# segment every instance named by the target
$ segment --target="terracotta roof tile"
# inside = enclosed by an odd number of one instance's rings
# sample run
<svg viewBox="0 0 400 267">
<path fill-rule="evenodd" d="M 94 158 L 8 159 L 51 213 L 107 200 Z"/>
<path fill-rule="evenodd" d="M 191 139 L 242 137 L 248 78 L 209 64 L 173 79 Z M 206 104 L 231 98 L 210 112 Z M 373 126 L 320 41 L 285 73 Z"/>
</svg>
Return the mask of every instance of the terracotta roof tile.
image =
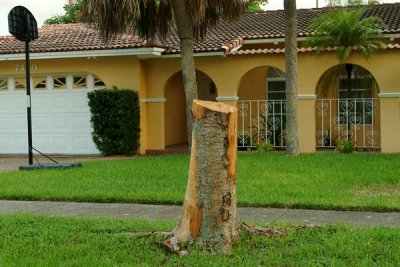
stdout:
<svg viewBox="0 0 400 267">
<path fill-rule="evenodd" d="M 215 27 L 211 29 L 203 40 L 195 43 L 195 52 L 209 52 L 220 51 L 236 55 L 249 54 L 282 53 L 282 49 L 267 49 L 236 51 L 235 48 L 242 44 L 243 40 L 266 39 L 284 38 L 284 10 L 278 10 L 261 13 L 246 14 L 235 22 L 222 21 Z M 31 52 L 51 52 L 120 49 L 145 47 L 154 45 L 148 44 L 136 36 L 127 34 L 105 41 L 101 38 L 96 30 L 84 24 L 68 24 L 64 25 L 46 25 L 39 29 L 39 39 L 31 43 Z M 400 3 L 393 4 L 387 4 L 375 5 L 368 9 L 365 16 L 370 16 L 372 15 L 381 17 L 388 27 L 384 33 L 400 33 Z M 312 19 L 333 9 L 331 8 L 320 8 L 318 9 L 302 9 L 298 10 L 298 37 L 304 37 L 310 34 L 306 29 Z M 25 50 L 23 43 L 9 36 L 7 37 L 0 37 L 0 54 L 10 54 L 21 53 Z M 161 42 L 157 41 L 157 47 L 162 47 L 167 49 L 165 53 L 179 53 L 180 49 L 178 35 L 175 27 L 173 27 L 167 40 Z M 309 49 L 302 48 L 298 51 L 309 51 Z M 393 47 L 387 47 L 388 49 L 397 48 L 395 44 Z"/>
<path fill-rule="evenodd" d="M 229 55 L 261 55 L 274 54 L 285 53 L 285 49 L 283 48 L 275 48 L 271 49 L 250 49 L 240 50 L 229 53 Z M 300 53 L 315 52 L 317 48 L 309 47 L 300 47 L 302 48 L 298 48 L 298 52 Z M 393 49 L 400 49 L 400 44 L 388 44 L 383 48 L 388 50 Z M 336 47 L 329 47 L 319 50 L 322 52 L 329 52 L 336 51 Z"/>
<path fill-rule="evenodd" d="M 97 31 L 83 24 L 62 24 L 60 25 L 44 25 L 39 30 L 39 38 L 31 43 L 30 46 L 31 52 L 50 52 L 73 51 L 91 50 L 112 49 L 132 48 L 143 47 L 143 41 L 136 36 L 126 35 L 113 38 L 108 41 L 102 40 Z M 2 37 L 0 40 L 0 54 L 7 54 L 22 53 L 24 50 L 24 43 L 12 37 Z"/>
</svg>

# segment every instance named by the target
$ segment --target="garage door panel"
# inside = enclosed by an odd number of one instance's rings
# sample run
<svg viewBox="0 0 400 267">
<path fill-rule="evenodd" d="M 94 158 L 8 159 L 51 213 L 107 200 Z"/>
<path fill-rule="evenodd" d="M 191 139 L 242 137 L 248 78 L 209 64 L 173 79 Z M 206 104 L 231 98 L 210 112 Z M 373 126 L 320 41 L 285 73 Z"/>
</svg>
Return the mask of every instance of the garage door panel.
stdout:
<svg viewBox="0 0 400 267">
<path fill-rule="evenodd" d="M 90 152 L 89 154 L 95 153 L 97 152 L 98 154 L 98 151 L 93 142 L 91 136 L 85 135 L 78 136 L 80 135 L 73 137 L 74 150 L 80 151 L 80 153 L 88 153 L 85 151 L 89 151 Z"/>
<path fill-rule="evenodd" d="M 14 96 L 13 94 L 9 100 L 12 105 L 11 111 L 12 110 L 14 110 L 18 112 L 26 112 L 27 104 L 27 98 L 26 94 L 15 94 Z"/>
<path fill-rule="evenodd" d="M 59 115 L 57 116 L 51 116 L 50 120 L 48 121 L 51 121 L 51 131 L 54 132 L 68 132 L 70 131 L 67 131 L 71 129 L 70 125 L 71 123 L 69 122 L 73 119 L 70 116 L 66 115 Z"/>
<path fill-rule="evenodd" d="M 87 91 L 76 92 L 71 90 L 61 92 L 55 91 L 47 91 L 33 92 L 32 99 L 33 146 L 37 149 L 44 153 L 51 154 L 99 154 L 91 138 L 92 129 L 90 121 L 90 111 L 88 106 Z M 27 154 L 27 140 L 26 95 L 17 93 L 5 95 L 0 94 L 0 154 Z"/>
<path fill-rule="evenodd" d="M 11 118 L 8 116 L 0 115 L 0 123 L 1 127 L 0 128 L 0 132 L 6 133 L 10 132 L 11 126 Z"/>
<path fill-rule="evenodd" d="M 88 98 L 86 97 L 82 97 L 78 95 L 72 95 L 71 98 L 71 108 L 72 108 L 77 111 L 82 111 L 86 112 L 89 110 L 88 103 Z"/>
<path fill-rule="evenodd" d="M 27 125 L 26 119 L 26 115 L 16 115 L 12 117 L 10 116 L 4 115 L 0 115 L 0 133 L 9 134 L 27 133 L 27 128 L 26 123 Z"/>
<path fill-rule="evenodd" d="M 39 95 L 33 94 L 32 97 L 32 112 L 37 113 L 46 113 L 51 111 L 51 106 L 50 108 L 51 102 L 51 96 L 49 95 L 42 95 L 44 94 Z"/>
<path fill-rule="evenodd" d="M 87 131 L 92 132 L 92 129 L 87 127 L 87 122 L 89 121 L 90 124 L 90 116 L 87 114 L 81 114 L 81 116 L 76 116 L 76 118 L 72 120 L 72 127 L 74 131 L 83 131 L 87 133 Z"/>
<path fill-rule="evenodd" d="M 1 113 L 7 113 L 13 109 L 14 103 L 12 102 L 13 98 L 12 97 L 8 95 L 2 95 L 4 94 L 0 95 L 0 106 L 3 112 Z"/>
<path fill-rule="evenodd" d="M 0 153 L 3 154 L 12 154 L 19 153 L 17 154 L 27 153 L 28 148 L 28 144 L 26 135 L 19 134 L 21 135 L 8 135 L 4 136 L 4 135 L 0 136 Z"/>
<path fill-rule="evenodd" d="M 22 113 L 26 112 L 27 102 L 27 96 L 24 94 L 19 94 L 11 93 L 13 94 L 8 93 L 0 94 L 0 109 L 2 114 L 18 113 Z"/>
<path fill-rule="evenodd" d="M 64 96 L 64 94 L 62 95 L 54 95 L 52 98 L 52 102 L 50 106 L 52 111 L 57 112 L 67 112 L 71 111 L 71 96 L 66 94 Z"/>
<path fill-rule="evenodd" d="M 15 118 L 11 118 L 11 124 L 10 122 L 11 127 L 10 132 L 13 133 L 27 133 L 27 116 L 25 115 L 17 115 L 13 117 Z"/>
<path fill-rule="evenodd" d="M 47 115 L 40 115 L 34 114 L 32 117 L 33 132 L 35 133 L 38 132 L 49 132 L 50 128 L 51 129 L 49 125 L 49 116 Z"/>
<path fill-rule="evenodd" d="M 53 141 L 52 140 L 52 136 L 48 134 L 40 134 L 34 133 L 33 136 L 33 147 L 37 149 L 43 153 L 48 153 Z"/>
</svg>

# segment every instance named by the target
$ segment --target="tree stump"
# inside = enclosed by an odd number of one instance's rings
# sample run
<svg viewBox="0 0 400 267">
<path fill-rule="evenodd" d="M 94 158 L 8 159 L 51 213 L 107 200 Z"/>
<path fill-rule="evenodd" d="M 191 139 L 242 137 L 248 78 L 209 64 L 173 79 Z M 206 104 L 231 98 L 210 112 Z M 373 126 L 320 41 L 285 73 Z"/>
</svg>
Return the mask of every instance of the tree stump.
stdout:
<svg viewBox="0 0 400 267">
<path fill-rule="evenodd" d="M 237 136 L 237 108 L 222 103 L 194 100 L 192 109 L 194 121 L 193 125 L 191 157 L 188 183 L 181 218 L 173 233 L 179 242 L 186 242 L 191 239 L 196 240 L 202 245 L 211 245 L 220 251 L 226 252 L 231 249 L 233 240 L 238 236 L 238 222 L 236 206 L 236 170 Z"/>
</svg>

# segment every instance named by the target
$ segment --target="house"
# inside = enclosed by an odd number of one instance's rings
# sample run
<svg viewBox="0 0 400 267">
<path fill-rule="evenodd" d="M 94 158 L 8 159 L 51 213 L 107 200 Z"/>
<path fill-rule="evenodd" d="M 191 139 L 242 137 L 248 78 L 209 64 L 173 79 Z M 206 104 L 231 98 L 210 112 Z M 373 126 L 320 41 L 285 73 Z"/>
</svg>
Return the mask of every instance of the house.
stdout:
<svg viewBox="0 0 400 267">
<path fill-rule="evenodd" d="M 132 35 L 117 36 L 106 42 L 100 38 L 95 30 L 83 24 L 45 25 L 39 31 L 39 39 L 31 43 L 32 102 L 34 146 L 45 153 L 80 154 L 98 153 L 91 139 L 90 117 L 86 96 L 87 92 L 94 89 L 115 86 L 139 91 L 141 112 L 141 141 L 140 153 L 164 151 L 167 147 L 186 142 L 185 106 L 180 68 L 179 44 L 176 31 L 172 30 L 167 40 L 151 45 Z M 333 49 L 327 49 L 318 55 L 313 48 L 302 47 L 302 43 L 309 33 L 306 29 L 312 19 L 327 11 L 327 8 L 313 9 L 302 9 L 298 11 L 298 106 L 300 151 L 307 152 L 333 148 L 337 139 L 347 139 L 356 143 L 359 148 L 387 153 L 400 152 L 400 10 L 400 3 L 375 5 L 365 14 L 380 16 L 388 26 L 383 35 L 389 42 L 385 48 L 368 61 L 356 52 L 345 63 L 354 65 L 352 80 L 355 85 L 350 94 L 345 93 L 343 86 L 346 78 L 340 76 L 338 86 L 323 93 L 318 89 L 323 75 L 333 68 L 341 68 Z M 195 45 L 195 58 L 200 99 L 220 101 L 239 107 L 239 147 L 253 147 L 257 142 L 268 141 L 278 148 L 285 147 L 285 110 L 284 15 L 282 10 L 263 13 L 247 14 L 235 23 L 222 22 L 208 33 L 205 39 Z M 27 149 L 25 105 L 26 106 L 23 44 L 11 37 L 1 37 L 0 42 L 0 154 L 25 153 Z"/>
</svg>

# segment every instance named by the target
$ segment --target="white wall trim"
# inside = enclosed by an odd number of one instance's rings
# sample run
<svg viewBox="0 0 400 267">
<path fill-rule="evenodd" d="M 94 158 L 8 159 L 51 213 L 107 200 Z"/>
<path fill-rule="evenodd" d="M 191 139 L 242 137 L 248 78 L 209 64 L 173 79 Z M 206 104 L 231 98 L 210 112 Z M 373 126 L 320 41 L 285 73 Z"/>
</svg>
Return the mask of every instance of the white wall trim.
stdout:
<svg viewBox="0 0 400 267">
<path fill-rule="evenodd" d="M 142 103 L 165 103 L 167 99 L 165 98 L 148 98 L 146 99 L 140 99 L 139 102 Z"/>
<path fill-rule="evenodd" d="M 210 56 L 208 57 L 215 56 L 226 57 L 225 52 L 203 52 L 197 53 L 195 52 L 193 53 L 194 57 L 203 57 Z M 163 58 L 180 58 L 181 56 L 181 54 L 179 53 L 177 54 L 170 54 L 160 56 Z"/>
<path fill-rule="evenodd" d="M 380 93 L 377 95 L 381 98 L 400 98 L 400 92 L 395 92 L 391 93 Z"/>
<path fill-rule="evenodd" d="M 215 98 L 217 99 L 215 100 L 220 101 L 238 101 L 239 99 L 239 97 L 235 96 L 220 96 Z"/>
<path fill-rule="evenodd" d="M 313 94 L 309 94 L 305 95 L 298 95 L 297 98 L 299 100 L 313 100 L 317 98 L 317 96 Z"/>
<path fill-rule="evenodd" d="M 285 42 L 285 38 L 271 38 L 269 39 L 244 39 L 243 42 L 244 46 L 246 44 L 265 44 L 272 43 L 274 44 L 283 43 Z M 384 35 L 379 38 L 384 39 L 388 39 L 393 40 L 399 38 L 400 38 L 400 34 L 382 34 Z M 298 37 L 297 40 L 299 42 L 305 41 L 306 39 L 306 37 Z"/>
<path fill-rule="evenodd" d="M 275 43 L 273 44 L 283 43 L 285 42 L 285 38 L 273 38 L 269 39 L 245 39 L 243 40 L 243 44 L 258 44 Z M 297 41 L 303 41 L 307 38 L 303 37 L 299 37 L 298 36 Z"/>
<path fill-rule="evenodd" d="M 66 58 L 91 58 L 95 57 L 118 56 L 141 55 L 156 56 L 160 56 L 166 50 L 163 48 L 135 48 L 131 49 L 120 49 L 100 50 L 78 51 L 58 52 L 30 53 L 30 59 L 43 59 Z M 25 59 L 25 54 L 5 54 L 0 56 L 0 61 L 6 61 L 21 60 Z"/>
</svg>

